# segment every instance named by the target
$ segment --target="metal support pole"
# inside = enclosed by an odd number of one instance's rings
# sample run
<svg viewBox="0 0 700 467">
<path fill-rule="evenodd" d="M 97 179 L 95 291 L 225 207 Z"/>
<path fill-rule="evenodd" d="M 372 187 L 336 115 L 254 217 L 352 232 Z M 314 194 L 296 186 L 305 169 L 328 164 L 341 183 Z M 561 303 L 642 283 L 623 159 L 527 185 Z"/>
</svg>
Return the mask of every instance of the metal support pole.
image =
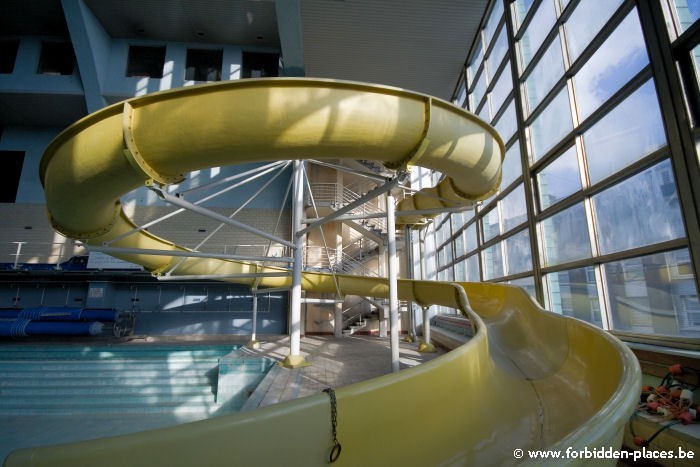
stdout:
<svg viewBox="0 0 700 467">
<path fill-rule="evenodd" d="M 390 339 L 391 353 L 392 371 L 395 372 L 399 371 L 399 328 L 398 305 L 398 260 L 396 252 L 395 204 L 393 195 L 387 194 L 387 221 L 388 243 L 388 272 L 389 294 L 390 320 Z"/>
<path fill-rule="evenodd" d="M 334 337 L 339 338 L 343 336 L 343 302 L 336 302 L 334 306 Z"/>
<path fill-rule="evenodd" d="M 289 323 L 290 329 L 290 354 L 282 361 L 282 366 L 289 368 L 296 368 L 308 365 L 300 353 L 301 323 L 301 286 L 303 262 L 304 238 L 301 221 L 303 217 L 304 170 L 302 161 L 295 161 L 293 175 L 294 179 L 293 194 L 292 233 L 294 237 L 293 245 L 294 249 L 293 256 L 294 260 L 292 268 L 292 283 L 290 301 Z"/>
<path fill-rule="evenodd" d="M 15 259 L 13 264 L 13 268 L 14 270 L 18 269 L 19 259 L 21 254 L 22 246 L 27 242 L 18 241 L 20 242 L 12 242 L 17 244 L 17 247 L 15 255 Z"/>
<path fill-rule="evenodd" d="M 257 295 L 257 291 L 254 290 L 253 293 L 252 324 L 252 328 L 251 339 L 246 346 L 251 349 L 260 349 L 260 343 L 256 340 L 257 318 L 258 299 Z"/>
<path fill-rule="evenodd" d="M 419 345 L 418 351 L 426 353 L 437 352 L 434 346 L 431 342 L 431 333 L 430 318 L 429 314 L 430 306 L 422 306 L 423 317 L 422 315 L 423 323 L 423 341 Z"/>
</svg>

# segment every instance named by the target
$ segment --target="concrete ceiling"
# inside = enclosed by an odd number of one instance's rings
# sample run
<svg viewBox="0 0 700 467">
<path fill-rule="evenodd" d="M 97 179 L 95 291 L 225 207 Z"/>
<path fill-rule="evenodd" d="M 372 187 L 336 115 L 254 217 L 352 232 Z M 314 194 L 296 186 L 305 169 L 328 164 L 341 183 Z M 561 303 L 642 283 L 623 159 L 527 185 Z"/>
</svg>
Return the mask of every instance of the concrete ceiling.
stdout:
<svg viewBox="0 0 700 467">
<path fill-rule="evenodd" d="M 83 2 L 111 37 L 131 39 L 241 45 L 247 50 L 281 50 L 286 67 L 291 70 L 295 65 L 304 76 L 362 81 L 400 87 L 446 99 L 450 99 L 471 44 L 480 24 L 488 0 L 145 0 L 63 0 L 63 2 Z M 1 0 L 0 5 L 0 35 L 9 36 L 37 35 L 69 36 L 60 0 Z"/>
</svg>

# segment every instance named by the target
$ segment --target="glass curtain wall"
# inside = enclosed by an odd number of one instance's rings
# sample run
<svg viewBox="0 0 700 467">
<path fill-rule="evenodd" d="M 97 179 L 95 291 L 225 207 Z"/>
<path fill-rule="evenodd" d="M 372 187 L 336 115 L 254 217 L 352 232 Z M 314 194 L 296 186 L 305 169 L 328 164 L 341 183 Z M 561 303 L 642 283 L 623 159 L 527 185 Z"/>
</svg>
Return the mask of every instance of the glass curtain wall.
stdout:
<svg viewBox="0 0 700 467">
<path fill-rule="evenodd" d="M 432 225 L 437 249 L 437 275 L 440 280 L 504 282 L 522 286 L 545 307 L 557 313 L 572 316 L 617 333 L 683 345 L 700 337 L 700 312 L 697 276 L 700 256 L 698 150 L 700 146 L 700 105 L 698 79 L 700 72 L 700 3 L 683 0 L 492 0 L 452 100 L 490 123 L 501 133 L 507 148 L 500 191 L 471 212 L 441 216 Z"/>
</svg>

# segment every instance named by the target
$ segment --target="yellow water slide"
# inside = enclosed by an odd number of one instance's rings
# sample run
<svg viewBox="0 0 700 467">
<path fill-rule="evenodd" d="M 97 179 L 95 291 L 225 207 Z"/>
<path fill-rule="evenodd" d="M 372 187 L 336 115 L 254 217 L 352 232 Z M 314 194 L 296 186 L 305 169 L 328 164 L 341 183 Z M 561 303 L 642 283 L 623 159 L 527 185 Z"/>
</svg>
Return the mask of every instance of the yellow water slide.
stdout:
<svg viewBox="0 0 700 467">
<path fill-rule="evenodd" d="M 398 89 L 357 83 L 308 79 L 260 79 L 191 87 L 143 96 L 104 109 L 72 125 L 51 143 L 42 160 L 41 171 L 51 223 L 63 234 L 95 246 L 111 242 L 115 247 L 178 251 L 187 250 L 142 230 L 125 236 L 135 225 L 122 211 L 119 197 L 141 186 L 175 184 L 192 170 L 225 165 L 285 159 L 347 158 L 377 160 L 398 169 L 414 163 L 449 175 L 439 186 L 405 201 L 398 210 L 447 208 L 485 198 L 498 187 L 504 146 L 497 132 L 470 113 L 438 99 Z M 471 320 L 477 331 L 472 339 L 461 347 L 420 366 L 337 389 L 337 437 L 343 448 L 335 464 L 349 466 L 386 465 L 507 465 L 530 461 L 541 466 L 547 461 L 530 459 L 535 450 L 549 450 L 560 455 L 551 465 L 599 463 L 600 457 L 620 448 L 623 428 L 639 397 L 640 371 L 633 354 L 614 337 L 586 323 L 542 310 L 519 288 L 494 284 L 399 280 L 399 299 L 457 308 Z M 329 396 L 320 394 L 250 411 L 148 432 L 56 446 L 18 450 L 8 456 L 5 466 L 38 465 L 109 465 L 308 466 L 328 464 L 332 446 Z M 159 273 L 180 262 L 176 274 L 236 275 L 288 270 L 229 260 L 132 253 L 119 256 Z M 388 297 L 387 279 L 303 273 L 302 286 L 306 291 Z M 292 274 L 257 279 L 257 287 L 289 286 Z M 228 279 L 250 284 L 254 279 Z"/>
</svg>

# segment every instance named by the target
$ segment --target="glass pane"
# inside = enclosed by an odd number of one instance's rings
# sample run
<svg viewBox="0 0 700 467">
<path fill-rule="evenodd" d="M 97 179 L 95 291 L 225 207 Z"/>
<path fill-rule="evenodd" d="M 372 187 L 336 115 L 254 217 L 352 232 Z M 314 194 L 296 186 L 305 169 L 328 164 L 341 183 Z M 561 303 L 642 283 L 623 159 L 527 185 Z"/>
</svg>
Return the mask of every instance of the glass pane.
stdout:
<svg viewBox="0 0 700 467">
<path fill-rule="evenodd" d="M 491 104 L 494 114 L 498 112 L 506 99 L 513 88 L 510 62 L 507 63 L 500 75 L 499 74 L 498 80 L 494 86 L 491 93 Z"/>
<path fill-rule="evenodd" d="M 584 207 L 581 202 L 542 221 L 543 248 L 544 262 L 549 266 L 591 257 L 591 249 Z"/>
<path fill-rule="evenodd" d="M 491 122 L 490 111 L 490 107 L 488 102 L 486 99 L 483 104 L 481 108 L 479 110 L 477 114 L 481 119 L 487 122 Z"/>
<path fill-rule="evenodd" d="M 534 0 L 516 0 L 513 2 L 514 8 L 513 7 L 514 13 L 513 17 L 515 29 L 516 30 L 519 28 L 527 14 L 530 8 L 534 2 Z"/>
<path fill-rule="evenodd" d="M 497 207 L 495 207 L 483 216 L 482 221 L 484 241 L 488 241 L 494 238 L 500 234 L 499 219 L 499 215 Z"/>
<path fill-rule="evenodd" d="M 467 279 L 466 265 L 466 261 L 460 261 L 454 265 L 454 270 L 455 270 L 454 274 L 456 282 L 457 281 L 466 281 Z"/>
<path fill-rule="evenodd" d="M 513 136 L 517 129 L 517 124 L 514 100 L 512 98 L 504 112 L 495 123 L 494 126 L 504 141 L 508 141 Z"/>
<path fill-rule="evenodd" d="M 464 107 L 465 103 L 466 95 L 466 86 L 464 81 L 462 80 L 460 83 L 458 90 L 457 95 L 453 102 L 453 104 L 454 104 L 460 107 Z"/>
<path fill-rule="evenodd" d="M 521 39 L 518 43 L 520 47 L 522 69 L 525 69 L 536 52 L 551 29 L 556 19 L 556 15 L 553 0 L 543 0 L 526 30 Z"/>
<path fill-rule="evenodd" d="M 536 119 L 530 127 L 530 131 L 532 148 L 532 159 L 536 161 L 549 150 L 574 128 L 571 113 L 568 92 L 565 86 L 547 107 Z"/>
<path fill-rule="evenodd" d="M 444 250 L 444 254 L 445 256 L 443 265 L 448 265 L 454 262 L 453 249 L 452 244 L 453 243 L 449 242 L 445 245 Z"/>
<path fill-rule="evenodd" d="M 700 337 L 700 309 L 696 287 L 688 251 L 684 249 L 604 264 L 605 277 L 610 301 L 612 324 L 615 330 L 662 335 Z"/>
<path fill-rule="evenodd" d="M 505 55 L 508 46 L 507 41 L 506 29 L 502 28 L 497 40 L 493 47 L 489 56 L 486 60 L 488 71 L 489 80 L 494 76 Z"/>
<path fill-rule="evenodd" d="M 457 235 L 454 240 L 454 252 L 455 258 L 458 258 L 462 256 L 466 253 L 464 242 L 464 233 Z"/>
<path fill-rule="evenodd" d="M 532 270 L 532 261 L 529 235 L 529 231 L 526 229 L 512 236 L 505 239 L 505 245 L 507 260 L 507 274 L 512 275 Z"/>
<path fill-rule="evenodd" d="M 691 54 L 695 70 L 695 77 L 696 81 L 700 79 L 700 45 L 697 45 L 692 49 Z"/>
<path fill-rule="evenodd" d="M 666 160 L 592 197 L 596 218 L 597 234 L 601 253 L 606 254 L 679 238 L 684 236 L 683 222 L 670 160 Z"/>
<path fill-rule="evenodd" d="M 466 254 L 476 249 L 478 245 L 477 244 L 477 236 L 476 223 L 474 222 L 464 231 Z"/>
<path fill-rule="evenodd" d="M 508 281 L 509 284 L 521 287 L 522 288 L 534 299 L 536 299 L 536 292 L 534 279 L 532 276 L 520 278 Z"/>
<path fill-rule="evenodd" d="M 455 232 L 461 228 L 465 223 L 464 216 L 464 212 L 456 212 L 458 213 L 453 213 L 450 215 L 450 219 L 452 224 L 452 232 Z"/>
<path fill-rule="evenodd" d="M 467 280 L 476 282 L 480 281 L 480 270 L 478 258 L 478 254 L 475 254 L 467 258 L 466 262 L 467 272 Z"/>
<path fill-rule="evenodd" d="M 561 43 L 558 35 L 553 41 L 531 72 L 525 82 L 525 87 L 529 112 L 533 111 L 557 81 L 564 73 L 564 63 L 561 48 Z"/>
<path fill-rule="evenodd" d="M 481 64 L 483 57 L 483 51 L 481 39 L 481 36 L 479 35 L 474 45 L 475 49 L 472 60 L 469 65 L 467 69 L 468 70 L 469 88 L 476 77 L 477 70 Z"/>
<path fill-rule="evenodd" d="M 489 44 L 494 35 L 496 29 L 503 14 L 503 1 L 496 1 L 492 10 L 489 15 L 489 18 L 484 29 L 485 36 L 485 40 L 486 44 Z M 505 28 L 501 29 L 505 31 Z"/>
<path fill-rule="evenodd" d="M 608 0 L 603 2 L 589 1 L 583 1 L 579 2 L 571 16 L 564 25 L 571 64 L 579 56 L 622 2 L 622 0 Z"/>
<path fill-rule="evenodd" d="M 522 175 L 521 155 L 518 140 L 516 140 L 506 152 L 502 166 L 502 177 L 501 186 L 506 187 L 516 179 Z"/>
<path fill-rule="evenodd" d="M 501 242 L 486 249 L 482 253 L 483 257 L 484 275 L 484 279 L 487 280 L 502 277 L 504 274 L 504 267 L 501 246 Z"/>
<path fill-rule="evenodd" d="M 674 19 L 678 29 L 678 33 L 680 34 L 689 28 L 696 21 L 700 18 L 700 3 L 696 0 L 672 0 L 673 8 L 675 15 Z"/>
<path fill-rule="evenodd" d="M 543 210 L 581 189 L 581 181 L 575 146 L 573 146 L 539 172 L 536 176 L 540 206 L 541 210 Z"/>
<path fill-rule="evenodd" d="M 592 184 L 597 182 L 641 158 L 666 144 L 666 140 L 658 102 L 653 81 L 650 80 L 628 97 L 614 109 L 586 132 L 583 137 L 588 162 L 589 178 Z"/>
<path fill-rule="evenodd" d="M 481 102 L 485 94 L 487 85 L 486 84 L 485 72 L 483 70 L 475 85 L 475 87 L 470 95 L 470 109 L 476 109 Z"/>
<path fill-rule="evenodd" d="M 574 86 L 580 122 L 586 118 L 644 67 L 648 64 L 648 58 L 640 24 L 636 10 L 630 13 L 620 24 L 574 77 Z"/>
<path fill-rule="evenodd" d="M 520 184 L 501 201 L 501 208 L 505 233 L 521 224 L 527 220 L 527 211 L 524 188 L 522 184 Z"/>
<path fill-rule="evenodd" d="M 545 278 L 547 285 L 550 306 L 550 310 L 556 313 L 577 318 L 601 327 L 602 323 L 600 305 L 593 266 L 548 274 Z"/>
</svg>

